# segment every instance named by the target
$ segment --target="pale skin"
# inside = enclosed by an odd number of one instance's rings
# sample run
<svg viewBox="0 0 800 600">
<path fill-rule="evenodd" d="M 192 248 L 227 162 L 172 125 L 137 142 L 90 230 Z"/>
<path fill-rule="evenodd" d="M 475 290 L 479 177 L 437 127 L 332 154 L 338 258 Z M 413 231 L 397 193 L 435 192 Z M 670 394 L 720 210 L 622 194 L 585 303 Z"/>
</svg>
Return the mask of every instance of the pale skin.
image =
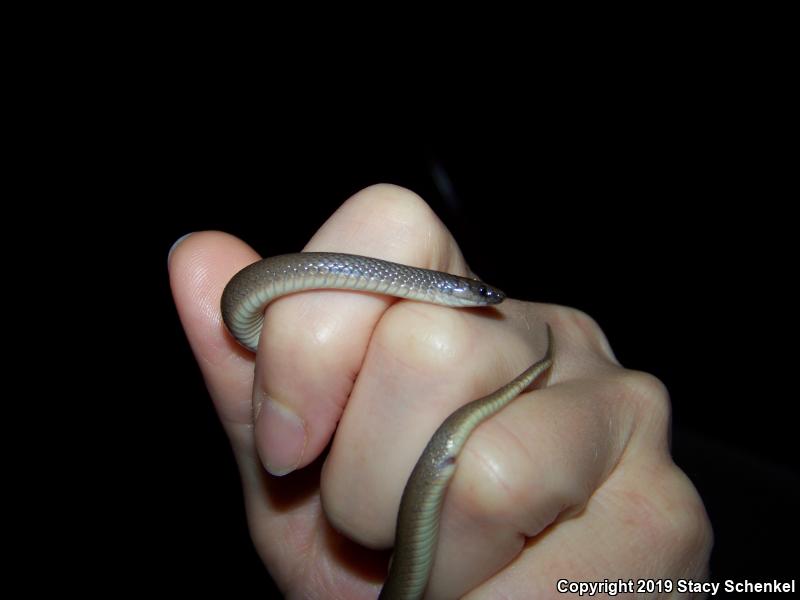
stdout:
<svg viewBox="0 0 800 600">
<path fill-rule="evenodd" d="M 222 323 L 219 302 L 225 284 L 241 268 L 260 258 L 245 242 L 220 232 L 198 232 L 180 241 L 168 260 L 172 287 L 179 315 L 240 468 L 251 535 L 265 565 L 287 598 L 376 599 L 385 574 L 402 487 L 427 440 L 444 418 L 460 405 L 497 389 L 543 355 L 546 322 L 552 326 L 556 343 L 555 367 L 541 382 L 477 429 L 463 451 L 443 509 L 440 539 L 428 598 L 530 598 L 564 598 L 556 590 L 557 580 L 595 581 L 637 578 L 706 580 L 713 534 L 701 500 L 688 478 L 671 460 L 669 450 L 670 403 L 666 390 L 654 376 L 621 368 L 599 326 L 586 314 L 566 307 L 509 300 L 490 310 L 461 310 L 348 291 L 313 291 L 282 298 L 269 305 L 257 355 L 237 345 Z M 409 190 L 381 184 L 363 190 L 341 205 L 303 249 L 360 254 L 463 275 L 471 275 L 454 239 L 426 204 Z M 558 249 L 530 248 L 533 255 Z M 318 461 L 331 440 L 330 453 Z"/>
</svg>

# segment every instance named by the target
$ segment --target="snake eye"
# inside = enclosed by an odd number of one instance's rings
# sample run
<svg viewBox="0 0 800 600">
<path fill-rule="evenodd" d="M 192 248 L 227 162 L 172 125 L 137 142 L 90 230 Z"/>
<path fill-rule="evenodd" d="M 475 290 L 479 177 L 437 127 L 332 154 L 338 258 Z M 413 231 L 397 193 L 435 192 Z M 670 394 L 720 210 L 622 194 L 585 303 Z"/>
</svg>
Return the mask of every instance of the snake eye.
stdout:
<svg viewBox="0 0 800 600">
<path fill-rule="evenodd" d="M 482 296 L 486 296 L 488 291 L 486 287 L 487 286 L 480 286 L 478 290 L 479 294 Z"/>
</svg>

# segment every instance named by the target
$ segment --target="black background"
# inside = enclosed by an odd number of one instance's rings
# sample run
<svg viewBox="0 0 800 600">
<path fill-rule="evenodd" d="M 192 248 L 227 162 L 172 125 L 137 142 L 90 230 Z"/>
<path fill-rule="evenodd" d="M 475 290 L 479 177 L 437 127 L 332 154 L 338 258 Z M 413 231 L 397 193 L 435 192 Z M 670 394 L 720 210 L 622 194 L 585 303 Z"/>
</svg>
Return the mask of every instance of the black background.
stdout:
<svg viewBox="0 0 800 600">
<path fill-rule="evenodd" d="M 121 448 L 113 457 L 123 487 L 115 491 L 124 508 L 107 518 L 113 545 L 107 553 L 126 575 L 119 581 L 168 592 L 224 592 L 234 598 L 273 589 L 249 539 L 235 464 L 172 305 L 166 266 L 168 249 L 181 234 L 213 228 L 239 235 L 264 255 L 297 251 L 344 199 L 371 183 L 386 182 L 406 186 L 421 195 L 450 228 L 475 272 L 515 297 L 578 307 L 598 320 L 623 365 L 655 374 L 667 385 L 673 401 L 673 454 L 700 491 L 714 526 L 716 541 L 712 561 L 713 579 L 781 580 L 796 575 L 795 559 L 784 543 L 797 539 L 798 476 L 795 369 L 796 167 L 787 144 L 796 144 L 783 74 L 737 60 L 676 69 L 644 62 L 612 73 L 591 65 L 544 85 L 491 91 L 497 102 L 465 104 L 462 94 L 438 97 L 445 80 L 419 86 L 387 77 L 382 86 L 361 82 L 294 96 L 266 70 L 255 72 L 208 58 L 169 62 L 120 79 L 92 102 L 91 160 L 66 176 L 71 181 L 91 180 L 89 194 L 104 197 L 107 238 L 101 256 L 126 262 L 122 278 L 128 301 L 122 328 L 129 352 L 113 359 L 114 405 L 124 407 L 109 431 Z M 72 124 L 70 134 L 79 135 L 82 123 Z M 106 470 L 94 475 L 102 488 Z"/>
</svg>

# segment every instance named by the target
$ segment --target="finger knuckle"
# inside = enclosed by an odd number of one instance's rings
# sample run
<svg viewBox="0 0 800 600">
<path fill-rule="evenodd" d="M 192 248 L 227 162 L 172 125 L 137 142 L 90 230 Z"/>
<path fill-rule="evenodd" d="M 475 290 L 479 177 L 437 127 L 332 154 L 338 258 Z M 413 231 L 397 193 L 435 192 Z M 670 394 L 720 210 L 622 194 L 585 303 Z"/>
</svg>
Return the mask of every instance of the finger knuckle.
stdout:
<svg viewBox="0 0 800 600">
<path fill-rule="evenodd" d="M 568 336 L 575 347 L 588 349 L 603 356 L 614 363 L 617 362 L 607 338 L 603 330 L 597 321 L 587 313 L 579 309 L 565 306 L 556 306 L 555 311 L 555 318 L 558 328 Z"/>
<path fill-rule="evenodd" d="M 396 356 L 402 357 L 404 363 L 413 371 L 445 373 L 462 368 L 466 357 L 473 345 L 469 343 L 468 328 L 464 326 L 463 317 L 460 313 L 445 308 L 414 303 L 400 303 L 395 305 L 385 313 L 374 335 L 374 342 L 391 349 Z"/>
<path fill-rule="evenodd" d="M 582 494 L 578 487 L 560 478 L 531 477 L 531 472 L 540 473 L 543 465 L 532 465 L 529 456 L 507 436 L 486 436 L 479 437 L 464 456 L 453 484 L 452 496 L 455 511 L 475 527 L 503 527 L 514 533 L 523 532 L 527 535 L 534 535 L 551 523 L 565 507 L 571 506 L 580 501 Z"/>
<path fill-rule="evenodd" d="M 651 490 L 650 496 L 653 500 L 655 508 L 650 519 L 642 519 L 642 525 L 649 529 L 651 537 L 668 552 L 682 556 L 696 556 L 700 558 L 707 556 L 713 543 L 713 531 L 703 503 L 694 487 L 683 472 L 672 464 L 660 478 L 659 490 Z"/>
<path fill-rule="evenodd" d="M 393 222 L 410 226 L 431 220 L 438 220 L 429 205 L 416 193 L 406 188 L 397 185 L 381 183 L 370 186 L 360 191 L 351 198 L 350 202 L 357 208 L 374 213 Z"/>
<path fill-rule="evenodd" d="M 663 425 L 669 422 L 671 415 L 671 404 L 668 391 L 664 383 L 654 375 L 641 371 L 624 369 L 614 379 L 617 396 L 625 403 L 633 406 L 638 414 L 643 416 L 645 420 Z"/>
</svg>

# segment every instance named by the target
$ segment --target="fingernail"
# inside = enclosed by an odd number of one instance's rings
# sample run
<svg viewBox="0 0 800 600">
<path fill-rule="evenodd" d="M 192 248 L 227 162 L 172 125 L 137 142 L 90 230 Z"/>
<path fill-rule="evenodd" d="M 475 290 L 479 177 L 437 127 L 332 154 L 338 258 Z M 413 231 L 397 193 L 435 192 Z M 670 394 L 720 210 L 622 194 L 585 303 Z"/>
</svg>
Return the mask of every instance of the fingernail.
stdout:
<svg viewBox="0 0 800 600">
<path fill-rule="evenodd" d="M 194 232 L 189 232 L 176 240 L 171 247 L 168 253 L 168 262 L 173 252 L 184 240 L 190 236 Z"/>
<path fill-rule="evenodd" d="M 268 472 L 276 476 L 285 475 L 295 470 L 302 459 L 307 440 L 305 426 L 302 420 L 289 408 L 273 399 L 266 398 L 258 412 L 259 428 L 259 435 L 263 435 L 263 443 L 261 447 L 264 453 L 262 459 Z"/>
</svg>

